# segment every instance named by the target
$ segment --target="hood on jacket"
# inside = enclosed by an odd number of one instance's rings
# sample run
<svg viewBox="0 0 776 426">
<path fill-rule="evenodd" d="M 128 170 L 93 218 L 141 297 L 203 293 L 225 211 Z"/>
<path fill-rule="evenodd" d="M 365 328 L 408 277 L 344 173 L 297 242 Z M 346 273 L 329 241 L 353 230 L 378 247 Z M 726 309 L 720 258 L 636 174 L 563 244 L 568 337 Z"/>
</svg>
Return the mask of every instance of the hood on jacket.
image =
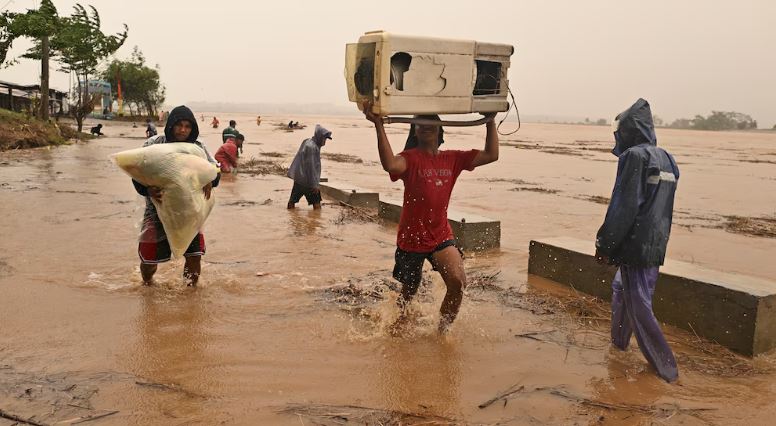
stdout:
<svg viewBox="0 0 776 426">
<path fill-rule="evenodd" d="M 196 141 L 199 135 L 199 130 L 196 118 L 193 113 L 188 107 L 181 105 L 182 106 L 175 107 L 169 114 L 164 130 L 165 137 L 167 141 L 174 141 L 174 135 L 173 128 L 175 124 L 186 119 L 191 123 L 192 129 L 187 141 L 188 142 L 192 142 Z"/>
<path fill-rule="evenodd" d="M 323 127 L 318 124 L 316 125 L 312 139 L 320 145 L 327 139 L 332 139 L 332 132 Z"/>
<path fill-rule="evenodd" d="M 653 145 L 657 145 L 657 142 L 650 105 L 646 100 L 639 98 L 632 106 L 618 115 L 613 123 L 615 143 L 612 153 L 618 157 L 628 149 L 634 146 L 646 143 Z"/>
</svg>

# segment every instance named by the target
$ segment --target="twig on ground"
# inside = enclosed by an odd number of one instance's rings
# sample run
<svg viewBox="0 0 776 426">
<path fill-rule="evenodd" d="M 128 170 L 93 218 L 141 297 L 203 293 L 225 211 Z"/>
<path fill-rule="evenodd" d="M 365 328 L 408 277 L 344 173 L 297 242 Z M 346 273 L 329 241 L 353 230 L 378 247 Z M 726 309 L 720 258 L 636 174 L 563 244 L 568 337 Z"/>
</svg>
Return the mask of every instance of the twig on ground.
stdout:
<svg viewBox="0 0 776 426">
<path fill-rule="evenodd" d="M 662 417 L 674 415 L 680 413 L 696 416 L 700 412 L 716 410 L 716 408 L 703 407 L 701 408 L 684 408 L 674 404 L 666 404 L 658 406 L 654 405 L 647 405 L 625 404 L 612 403 L 601 401 L 596 401 L 569 393 L 563 390 L 554 389 L 550 391 L 551 395 L 578 402 L 584 405 L 612 410 L 629 411 L 637 412 L 654 416 L 663 413 Z"/>
<path fill-rule="evenodd" d="M 183 389 L 177 385 L 170 385 L 158 383 L 150 382 L 139 381 L 135 381 L 136 385 L 154 388 L 167 391 L 171 391 L 178 392 L 191 397 L 195 397 L 200 398 L 207 399 L 207 397 L 203 395 L 199 394 Z"/>
<path fill-rule="evenodd" d="M 35 421 L 30 419 L 26 419 L 0 409 L 0 418 L 3 418 L 17 422 L 37 426 L 46 426 L 46 424 Z"/>
<path fill-rule="evenodd" d="M 109 416 L 115 414 L 119 412 L 118 410 L 111 410 L 113 411 L 108 411 L 100 413 L 95 413 L 73 419 L 66 420 L 55 423 L 56 424 L 77 424 L 95 420 Z"/>
<path fill-rule="evenodd" d="M 290 404 L 278 411 L 283 413 L 306 417 L 341 424 L 353 422 L 359 424 L 422 425 L 451 425 L 461 423 L 453 419 L 447 418 L 431 414 L 410 413 L 392 410 L 387 410 L 351 405 L 345 405 L 341 406 L 321 404 Z"/>
<path fill-rule="evenodd" d="M 514 385 L 505 392 L 479 405 L 478 404 L 478 408 L 482 409 L 486 408 L 499 400 L 503 400 L 506 405 L 507 397 L 513 394 L 520 392 L 526 388 L 522 385 L 518 386 L 520 387 L 514 388 L 518 385 Z"/>
</svg>

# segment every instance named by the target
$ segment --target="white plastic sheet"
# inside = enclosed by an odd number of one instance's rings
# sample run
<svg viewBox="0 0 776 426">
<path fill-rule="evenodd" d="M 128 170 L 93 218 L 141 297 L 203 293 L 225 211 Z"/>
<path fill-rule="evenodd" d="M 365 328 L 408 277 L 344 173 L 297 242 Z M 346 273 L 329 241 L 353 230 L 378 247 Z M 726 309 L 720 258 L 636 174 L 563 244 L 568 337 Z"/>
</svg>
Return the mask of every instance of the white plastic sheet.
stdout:
<svg viewBox="0 0 776 426">
<path fill-rule="evenodd" d="M 204 224 L 215 203 L 214 191 L 209 199 L 205 199 L 202 188 L 216 178 L 218 171 L 215 165 L 207 161 L 206 153 L 197 145 L 190 143 L 164 143 L 120 152 L 112 155 L 111 159 L 123 170 L 137 181 L 146 186 L 159 187 L 162 191 L 162 202 L 152 200 L 163 226 L 169 242 L 173 257 L 182 255 Z"/>
</svg>

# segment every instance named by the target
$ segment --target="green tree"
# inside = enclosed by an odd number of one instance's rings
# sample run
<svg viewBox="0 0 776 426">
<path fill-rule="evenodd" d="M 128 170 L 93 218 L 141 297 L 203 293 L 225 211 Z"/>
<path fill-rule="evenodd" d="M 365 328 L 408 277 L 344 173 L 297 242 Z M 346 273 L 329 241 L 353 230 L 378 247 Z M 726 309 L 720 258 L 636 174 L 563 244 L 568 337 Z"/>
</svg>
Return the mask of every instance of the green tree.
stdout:
<svg viewBox="0 0 776 426">
<path fill-rule="evenodd" d="M 41 64 L 40 103 L 40 118 L 47 121 L 49 113 L 49 67 L 50 49 L 49 45 L 50 39 L 58 30 L 60 26 L 60 20 L 57 9 L 50 0 L 42 0 L 39 8 L 35 10 L 29 10 L 25 13 L 14 15 L 10 21 L 9 30 L 12 42 L 14 38 L 25 37 L 33 38 L 36 42 L 33 48 L 22 56 L 26 58 L 40 60 Z"/>
<path fill-rule="evenodd" d="M 136 45 L 130 59 L 125 61 L 113 60 L 101 74 L 102 78 L 110 83 L 116 95 L 119 79 L 121 84 L 123 98 L 130 110 L 130 114 L 134 114 L 133 105 L 139 115 L 143 111 L 150 117 L 156 116 L 158 108 L 162 105 L 165 99 L 165 87 L 160 82 L 159 67 L 148 67 L 142 53 Z"/>
<path fill-rule="evenodd" d="M 88 87 L 82 84 L 88 82 L 89 75 L 94 75 L 99 62 L 113 53 L 121 47 L 126 39 L 128 30 L 125 23 L 123 32 L 112 35 L 106 35 L 100 30 L 101 23 L 99 13 L 93 6 L 89 6 L 89 11 L 79 3 L 74 6 L 74 13 L 69 17 L 60 17 L 51 0 L 42 0 L 38 10 L 30 10 L 24 14 L 5 14 L 0 21 L 0 59 L 5 59 L 8 50 L 2 51 L 4 39 L 9 48 L 14 39 L 20 37 L 29 37 L 35 40 L 34 45 L 22 57 L 30 59 L 41 60 L 42 78 L 41 85 L 43 118 L 48 113 L 48 61 L 49 57 L 60 63 L 60 71 L 73 72 L 76 76 L 76 92 L 75 99 L 71 99 L 71 111 L 77 121 L 78 131 L 82 130 L 84 118 L 93 110 L 96 98 L 88 93 Z M 5 24 L 5 32 L 1 24 Z"/>
<path fill-rule="evenodd" d="M 707 117 L 696 116 L 696 120 L 693 120 L 693 128 L 701 130 L 711 130 L 715 131 L 728 130 L 743 130 L 756 128 L 756 121 L 746 114 L 735 112 L 712 111 L 712 114 Z"/>
<path fill-rule="evenodd" d="M 710 115 L 706 117 L 697 114 L 694 119 L 679 119 L 674 121 L 669 127 L 676 128 L 718 131 L 729 130 L 744 130 L 757 128 L 757 122 L 749 115 L 737 112 L 712 111 Z"/>
<path fill-rule="evenodd" d="M 76 98 L 71 100 L 71 107 L 79 132 L 83 129 L 83 119 L 94 110 L 95 103 L 95 97 L 89 94 L 87 83 L 90 77 L 96 74 L 99 62 L 112 54 L 121 47 L 127 38 L 128 28 L 124 23 L 124 31 L 113 35 L 106 35 L 101 30 L 101 20 L 98 12 L 93 6 L 89 6 L 90 12 L 80 4 L 76 4 L 72 16 L 61 19 L 62 25 L 51 41 L 52 50 L 56 52 L 56 59 L 61 65 L 60 70 L 64 72 L 73 72 L 76 77 Z"/>
<path fill-rule="evenodd" d="M 669 126 L 670 128 L 683 129 L 688 129 L 692 128 L 692 120 L 684 118 L 680 118 L 673 121 Z"/>
<path fill-rule="evenodd" d="M 15 18 L 16 14 L 6 11 L 1 13 L 0 14 L 0 69 L 9 64 L 6 64 L 7 55 L 16 37 L 12 30 L 13 21 Z"/>
</svg>

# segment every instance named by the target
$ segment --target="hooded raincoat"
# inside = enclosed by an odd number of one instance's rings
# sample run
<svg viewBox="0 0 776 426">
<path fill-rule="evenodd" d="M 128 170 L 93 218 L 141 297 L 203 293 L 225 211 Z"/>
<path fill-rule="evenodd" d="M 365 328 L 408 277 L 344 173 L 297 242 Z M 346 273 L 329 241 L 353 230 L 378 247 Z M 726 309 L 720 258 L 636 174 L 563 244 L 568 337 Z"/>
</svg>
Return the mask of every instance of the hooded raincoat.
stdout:
<svg viewBox="0 0 776 426">
<path fill-rule="evenodd" d="M 331 132 L 319 125 L 316 125 L 313 137 L 303 141 L 288 170 L 287 176 L 294 180 L 294 182 L 306 188 L 316 188 L 320 185 L 321 169 L 321 159 L 320 148 L 324 141 L 331 138 Z"/>
<path fill-rule="evenodd" d="M 596 245 L 598 252 L 610 258 L 612 263 L 640 267 L 659 266 L 663 264 L 671 227 L 674 197 L 679 177 L 679 170 L 673 157 L 664 150 L 658 147 L 649 104 L 646 100 L 640 99 L 617 117 L 619 125 L 614 134 L 616 143 L 612 153 L 619 157 L 616 180 L 604 223 L 598 231 Z"/>
<path fill-rule="evenodd" d="M 618 125 L 614 135 L 616 142 L 613 154 L 619 157 L 617 177 L 605 221 L 598 233 L 596 243 L 598 253 L 609 257 L 619 268 L 613 281 L 611 336 L 613 345 L 622 350 L 627 350 L 631 337 L 635 334 L 641 352 L 660 377 L 669 382 L 675 381 L 678 376 L 677 362 L 653 313 L 652 301 L 659 273 L 659 266 L 663 264 L 671 226 L 674 196 L 679 175 L 678 168 L 672 156 L 657 146 L 651 111 L 647 101 L 640 99 L 617 117 Z"/>
</svg>

